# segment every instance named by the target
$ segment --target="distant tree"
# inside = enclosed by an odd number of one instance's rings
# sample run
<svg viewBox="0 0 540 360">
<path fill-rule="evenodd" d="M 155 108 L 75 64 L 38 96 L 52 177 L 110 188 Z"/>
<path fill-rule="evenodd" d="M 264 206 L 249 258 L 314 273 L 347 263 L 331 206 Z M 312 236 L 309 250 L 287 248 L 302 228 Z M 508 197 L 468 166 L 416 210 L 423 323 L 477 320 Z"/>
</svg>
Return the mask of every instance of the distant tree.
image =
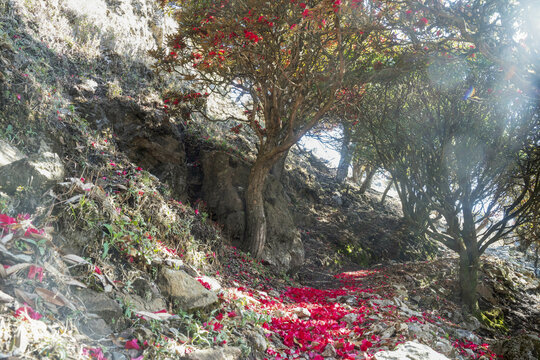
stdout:
<svg viewBox="0 0 540 360">
<path fill-rule="evenodd" d="M 371 132 L 382 162 L 395 180 L 406 218 L 431 237 L 459 254 L 459 281 L 462 301 L 471 312 L 478 311 L 476 293 L 478 279 L 479 257 L 492 244 L 508 235 L 534 217 L 534 209 L 540 201 L 539 179 L 540 175 L 537 158 L 540 137 L 538 133 L 538 106 L 527 94 L 518 94 L 509 86 L 496 95 L 491 90 L 493 66 L 470 61 L 468 69 L 482 68 L 469 74 L 467 81 L 474 79 L 476 96 L 465 85 L 448 88 L 445 83 L 437 85 L 431 83 L 428 71 L 411 75 L 408 81 L 397 85 L 377 89 L 379 96 L 387 102 L 379 106 L 371 120 Z M 445 220 L 443 228 L 437 221 L 440 217 Z"/>
<path fill-rule="evenodd" d="M 307 132 L 322 121 L 327 113 L 334 105 L 339 91 L 378 77 L 392 78 L 396 68 L 398 72 L 414 65 L 414 55 L 397 63 L 379 64 L 373 61 L 380 54 L 410 47 L 420 48 L 422 40 L 418 39 L 428 21 L 424 16 L 409 13 L 402 1 L 352 0 L 312 0 L 303 2 L 294 0 L 186 0 L 175 2 L 172 8 L 178 24 L 177 32 L 168 39 L 168 49 L 159 49 L 151 53 L 157 60 L 155 67 L 158 72 L 174 72 L 200 92 L 168 94 L 166 101 L 170 110 L 186 104 L 191 100 L 200 101 L 206 91 L 222 91 L 241 100 L 245 107 L 245 115 L 231 118 L 238 123 L 231 130 L 235 132 L 246 130 L 256 138 L 257 155 L 251 169 L 246 196 L 246 223 L 245 246 L 256 258 L 261 256 L 266 240 L 266 219 L 264 211 L 263 188 L 266 176 L 279 159 Z M 407 33 L 415 33 L 414 37 L 407 36 L 402 29 L 409 29 Z"/>
</svg>

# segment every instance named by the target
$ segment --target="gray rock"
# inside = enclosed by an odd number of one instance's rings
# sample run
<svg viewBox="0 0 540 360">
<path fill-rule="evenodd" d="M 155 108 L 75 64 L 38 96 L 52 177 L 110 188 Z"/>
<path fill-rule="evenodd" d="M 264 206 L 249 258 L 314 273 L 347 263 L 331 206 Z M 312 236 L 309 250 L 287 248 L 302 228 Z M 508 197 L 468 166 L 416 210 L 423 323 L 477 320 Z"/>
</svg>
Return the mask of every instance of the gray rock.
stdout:
<svg viewBox="0 0 540 360">
<path fill-rule="evenodd" d="M 478 319 L 472 315 L 468 315 L 467 317 L 466 315 L 465 321 L 460 325 L 463 325 L 465 329 L 472 331 L 475 331 L 479 329 L 482 325 Z"/>
<path fill-rule="evenodd" d="M 375 354 L 375 359 L 378 360 L 449 360 L 446 356 L 439 353 L 427 346 L 414 341 L 410 341 L 405 343 L 398 345 L 394 351 L 388 351 L 380 352 Z"/>
<path fill-rule="evenodd" d="M 445 339 L 440 339 L 440 340 L 436 342 L 434 346 L 435 350 L 441 353 L 446 355 L 450 355 L 454 353 L 455 349 L 449 341 Z"/>
<path fill-rule="evenodd" d="M 113 333 L 113 331 L 102 318 L 98 318 L 94 319 L 90 318 L 80 322 L 78 327 L 79 331 L 80 331 L 89 337 L 94 340 L 99 340 L 107 337 Z"/>
<path fill-rule="evenodd" d="M 92 290 L 82 288 L 84 289 L 76 289 L 75 294 L 80 300 L 86 308 L 87 312 L 96 314 L 105 321 L 109 325 L 123 316 L 122 309 L 118 303 L 110 298 L 104 293 L 99 293 Z"/>
<path fill-rule="evenodd" d="M 252 331 L 247 336 L 250 341 L 250 342 L 253 347 L 253 349 L 262 353 L 267 350 L 268 344 L 265 338 L 260 334 L 258 332 Z"/>
<path fill-rule="evenodd" d="M 347 324 L 351 325 L 356 321 L 357 321 L 359 315 L 354 313 L 348 313 L 342 317 L 341 320 L 342 321 L 346 322 Z"/>
<path fill-rule="evenodd" d="M 160 271 L 159 279 L 160 280 L 158 284 L 163 294 L 170 297 L 173 302 L 177 302 L 182 309 L 186 311 L 203 308 L 216 303 L 218 299 L 215 293 L 204 288 L 200 283 L 185 272 L 181 270 L 174 270 L 165 268 Z"/>
<path fill-rule="evenodd" d="M 535 360 L 540 359 L 540 336 L 530 333 L 513 337 L 509 339 L 500 340 L 490 348 L 498 354 L 502 355 L 504 359 L 513 360 Z"/>
<path fill-rule="evenodd" d="M 46 144 L 43 142 L 38 154 L 12 162 L 7 165 L 0 167 L 0 190 L 10 194 L 15 193 L 19 186 L 27 187 L 38 190 L 43 190 L 48 186 L 55 182 L 60 181 L 64 178 L 64 167 L 58 155 L 51 152 Z"/>
<path fill-rule="evenodd" d="M 128 357 L 124 354 L 117 352 L 112 352 L 110 355 L 111 359 L 114 360 L 128 360 Z"/>
<path fill-rule="evenodd" d="M 4 166 L 23 159 L 26 156 L 16 148 L 4 141 L 0 139 L 0 167 Z"/>
<path fill-rule="evenodd" d="M 476 343 L 480 343 L 481 341 L 478 336 L 477 336 L 473 333 L 470 331 L 463 329 L 456 329 L 455 332 L 456 337 L 461 339 L 465 339 L 472 342 Z"/>
<path fill-rule="evenodd" d="M 333 345 L 329 343 L 325 348 L 322 354 L 322 356 L 327 357 L 335 357 L 337 354 L 337 352 Z"/>
<path fill-rule="evenodd" d="M 487 284 L 482 283 L 478 283 L 477 291 L 481 298 L 485 299 L 487 301 L 493 305 L 497 305 L 498 304 L 498 300 L 497 299 L 494 295 L 492 288 Z"/>
<path fill-rule="evenodd" d="M 122 298 L 124 304 L 128 304 L 137 310 L 140 310 L 152 312 L 159 311 L 167 308 L 165 300 L 159 297 L 154 297 L 144 298 L 138 295 L 134 294 L 125 294 Z"/>
<path fill-rule="evenodd" d="M 188 360 L 236 360 L 241 359 L 242 353 L 240 349 L 236 347 L 224 347 L 222 348 L 212 349 L 200 350 L 193 352 L 182 358 Z"/>
</svg>

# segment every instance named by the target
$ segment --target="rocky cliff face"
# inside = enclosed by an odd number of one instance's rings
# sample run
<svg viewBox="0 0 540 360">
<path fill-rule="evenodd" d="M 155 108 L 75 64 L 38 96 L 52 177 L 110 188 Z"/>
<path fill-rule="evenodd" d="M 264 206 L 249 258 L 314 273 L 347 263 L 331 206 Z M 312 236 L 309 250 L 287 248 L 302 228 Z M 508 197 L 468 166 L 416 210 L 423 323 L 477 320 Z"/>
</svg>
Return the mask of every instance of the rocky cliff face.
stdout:
<svg viewBox="0 0 540 360">
<path fill-rule="evenodd" d="M 202 188 L 202 195 L 212 213 L 216 214 L 216 219 L 223 224 L 230 237 L 238 244 L 242 243 L 245 227 L 245 217 L 244 194 L 247 187 L 247 181 L 249 174 L 249 164 L 230 154 L 218 151 L 209 151 L 202 154 L 201 159 L 202 169 L 204 176 Z M 265 199 L 265 208 L 268 229 L 267 242 L 263 255 L 263 260 L 283 271 L 295 269 L 302 265 L 304 258 L 304 250 L 299 231 L 293 221 L 293 217 L 291 212 L 290 199 L 287 195 L 281 183 L 271 175 L 266 180 L 264 195 Z"/>
</svg>

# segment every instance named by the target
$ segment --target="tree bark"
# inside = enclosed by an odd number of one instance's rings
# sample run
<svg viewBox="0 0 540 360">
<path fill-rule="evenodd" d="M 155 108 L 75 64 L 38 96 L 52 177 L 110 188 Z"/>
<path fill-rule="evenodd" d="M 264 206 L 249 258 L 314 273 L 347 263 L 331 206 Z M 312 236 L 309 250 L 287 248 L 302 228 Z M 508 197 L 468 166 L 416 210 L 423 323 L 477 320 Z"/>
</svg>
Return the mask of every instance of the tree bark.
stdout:
<svg viewBox="0 0 540 360">
<path fill-rule="evenodd" d="M 475 314 L 479 312 L 477 297 L 478 271 L 479 267 L 479 259 L 478 252 L 473 249 L 463 249 L 459 254 L 459 283 L 462 303 L 470 313 Z"/>
<path fill-rule="evenodd" d="M 362 176 L 363 171 L 363 167 L 360 163 L 360 159 L 356 159 L 353 163 L 352 181 L 355 183 L 359 183 L 360 180 Z"/>
<path fill-rule="evenodd" d="M 272 162 L 262 157 L 258 157 L 252 167 L 250 172 L 246 194 L 246 211 L 245 216 L 246 220 L 245 237 L 245 247 L 253 257 L 260 258 L 262 254 L 266 241 L 267 226 L 264 208 L 264 188 L 265 180 L 272 166 Z"/>
<path fill-rule="evenodd" d="M 364 194 L 365 192 L 368 188 L 371 188 L 372 181 L 377 169 L 376 167 L 371 167 L 371 168 L 366 174 L 366 178 L 362 184 L 359 190 L 360 194 Z"/>
<path fill-rule="evenodd" d="M 384 205 L 385 198 L 386 200 L 387 195 L 393 184 L 393 179 L 390 179 L 390 180 L 384 191 L 380 201 L 381 206 L 383 203 Z"/>
<path fill-rule="evenodd" d="M 343 126 L 343 140 L 341 149 L 340 154 L 340 161 L 337 169 L 336 180 L 340 184 L 344 182 L 347 177 L 351 159 L 350 143 L 351 137 L 351 131 L 345 123 Z"/>
<path fill-rule="evenodd" d="M 281 178 L 282 178 L 287 157 L 289 153 L 289 149 L 281 155 L 277 161 L 272 167 L 270 172 L 273 175 L 281 182 Z"/>
</svg>

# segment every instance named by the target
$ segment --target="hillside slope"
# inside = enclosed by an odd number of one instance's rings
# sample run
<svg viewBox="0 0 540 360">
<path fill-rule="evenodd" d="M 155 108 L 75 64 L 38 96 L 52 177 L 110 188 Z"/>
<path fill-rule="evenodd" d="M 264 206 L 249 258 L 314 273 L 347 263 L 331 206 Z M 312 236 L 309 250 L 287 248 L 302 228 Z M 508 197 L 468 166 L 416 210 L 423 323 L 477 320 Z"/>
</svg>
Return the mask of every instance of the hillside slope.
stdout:
<svg viewBox="0 0 540 360">
<path fill-rule="evenodd" d="M 360 196 L 352 183 L 342 188 L 334 183 L 331 171 L 309 154 L 292 153 L 283 179 L 270 178 L 267 184 L 267 210 L 271 215 L 271 240 L 262 263 L 237 250 L 243 231 L 243 189 L 253 152 L 248 143 L 219 125 L 168 118 L 159 95 L 165 85 L 149 71 L 147 53 L 173 25 L 150 1 L 57 1 L 0 1 L 0 265 L 0 358 L 189 359 L 308 359 L 403 358 L 404 351 L 420 358 L 495 358 L 494 350 L 510 359 L 534 359 L 538 352 L 539 285 L 534 276 L 516 266 L 509 268 L 494 258 L 486 259 L 482 300 L 486 315 L 484 324 L 463 316 L 455 298 L 455 258 L 433 259 L 438 250 L 430 243 L 419 243 L 401 222 L 396 203 L 380 206 L 375 191 Z M 524 328 L 525 332 L 508 340 L 503 334 Z"/>
</svg>

